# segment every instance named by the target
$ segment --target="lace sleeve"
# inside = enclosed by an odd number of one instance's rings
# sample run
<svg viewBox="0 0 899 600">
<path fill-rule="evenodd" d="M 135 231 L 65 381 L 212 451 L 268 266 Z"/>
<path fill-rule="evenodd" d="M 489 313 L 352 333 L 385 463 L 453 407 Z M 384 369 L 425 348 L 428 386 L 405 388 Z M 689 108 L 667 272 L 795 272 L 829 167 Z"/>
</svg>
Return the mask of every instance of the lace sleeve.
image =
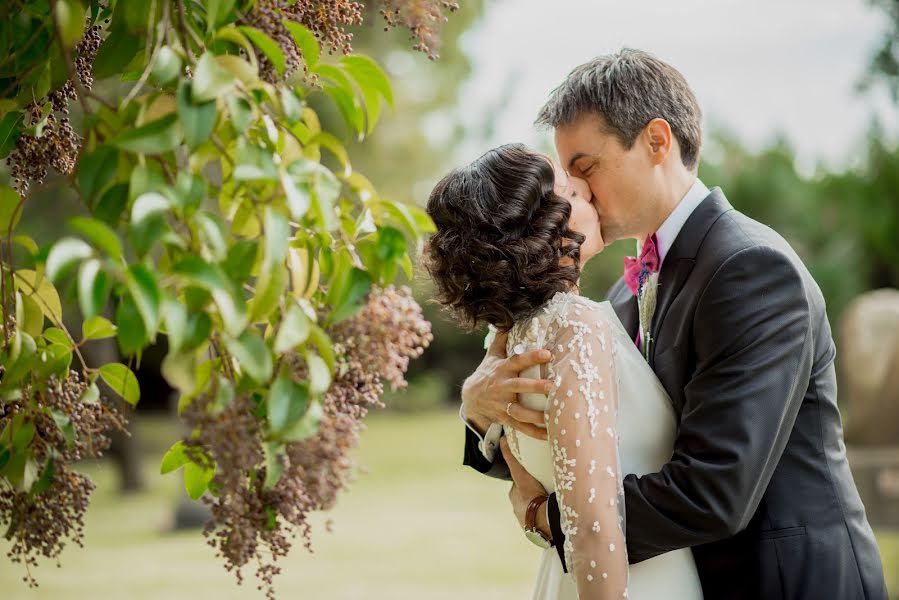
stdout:
<svg viewBox="0 0 899 600">
<path fill-rule="evenodd" d="M 600 309 L 573 302 L 555 319 L 547 333 L 548 347 L 553 353 L 553 359 L 547 369 L 548 378 L 554 381 L 547 407 L 548 438 L 552 449 L 555 486 L 561 514 L 561 526 L 565 536 L 563 549 L 567 565 L 575 578 L 581 600 L 627 598 L 628 565 L 624 535 L 624 501 L 618 457 L 617 430 L 618 391 L 611 333 Z"/>
</svg>

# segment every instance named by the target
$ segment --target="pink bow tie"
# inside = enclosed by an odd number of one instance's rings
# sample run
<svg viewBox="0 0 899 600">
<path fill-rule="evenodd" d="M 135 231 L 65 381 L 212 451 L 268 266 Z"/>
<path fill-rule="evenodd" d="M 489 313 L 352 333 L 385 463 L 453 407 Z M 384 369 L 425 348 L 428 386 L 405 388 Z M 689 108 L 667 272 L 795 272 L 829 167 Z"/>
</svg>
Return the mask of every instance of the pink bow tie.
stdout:
<svg viewBox="0 0 899 600">
<path fill-rule="evenodd" d="M 655 233 L 645 239 L 639 258 L 635 257 L 624 257 L 624 279 L 634 295 L 637 295 L 641 284 L 647 274 L 658 272 L 660 268 L 660 258 L 658 252 L 658 240 Z"/>
</svg>

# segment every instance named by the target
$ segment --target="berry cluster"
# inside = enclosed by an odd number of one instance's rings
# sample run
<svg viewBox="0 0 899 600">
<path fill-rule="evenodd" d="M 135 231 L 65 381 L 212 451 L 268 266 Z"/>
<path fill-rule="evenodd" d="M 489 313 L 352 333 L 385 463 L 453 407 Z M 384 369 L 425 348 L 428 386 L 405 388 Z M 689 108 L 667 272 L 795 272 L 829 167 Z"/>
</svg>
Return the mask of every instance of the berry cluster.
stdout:
<svg viewBox="0 0 899 600">
<path fill-rule="evenodd" d="M 427 54 L 430 59 L 436 59 L 440 40 L 439 36 L 441 26 L 447 19 L 444 10 L 454 12 L 459 9 L 459 3 L 443 0 L 381 0 L 382 7 L 379 11 L 384 18 L 387 24 L 385 31 L 390 27 L 402 26 L 410 30 L 412 39 L 414 43 L 413 49 Z"/>
<path fill-rule="evenodd" d="M 41 122 L 44 106 L 50 103 L 51 109 L 39 131 L 34 134 L 23 133 L 18 139 L 14 150 L 7 159 L 15 189 L 23 198 L 27 193 L 31 181 L 42 183 L 50 167 L 62 174 L 69 175 L 73 172 L 80 148 L 80 139 L 69 122 L 69 102 L 77 99 L 76 85 L 71 80 L 25 108 L 26 123 L 31 127 Z M 102 39 L 101 34 L 102 28 L 98 25 L 90 25 L 74 49 L 75 74 L 83 88 L 90 90 L 93 84 L 92 65 Z"/>
<path fill-rule="evenodd" d="M 13 542 L 7 556 L 13 563 L 24 563 L 27 568 L 24 581 L 33 587 L 38 587 L 29 567 L 37 566 L 37 556 L 58 560 L 68 538 L 81 547 L 83 536 L 83 519 L 94 485 L 87 477 L 72 470 L 71 464 L 84 458 L 99 458 L 111 442 L 107 432 L 113 427 L 125 432 L 125 421 L 115 407 L 102 401 L 87 402 L 82 399 L 88 385 L 77 372 L 71 371 L 65 380 L 51 376 L 44 389 L 26 384 L 21 399 L 0 402 L 0 432 L 18 415 L 23 414 L 26 421 L 34 425 L 35 432 L 29 448 L 33 461 L 45 469 L 52 469 L 52 479 L 48 488 L 37 494 L 7 486 L 0 487 L 0 526 L 7 527 L 7 537 Z"/>
<path fill-rule="evenodd" d="M 226 407 L 215 410 L 214 393 L 196 399 L 185 409 L 184 418 L 195 434 L 184 443 L 199 465 L 212 458 L 217 468 L 204 501 L 211 506 L 212 518 L 203 531 L 209 543 L 241 583 L 241 567 L 253 560 L 257 563 L 256 578 L 268 597 L 274 599 L 273 578 L 281 571 L 275 561 L 289 552 L 294 534 L 299 533 L 307 550 L 312 550 L 308 516 L 311 511 L 331 509 L 339 493 L 351 484 L 355 465 L 350 454 L 358 445 L 361 421 L 370 407 L 381 406 L 382 378 L 397 388 L 406 384 L 403 376 L 410 359 L 419 356 L 432 340 L 430 326 L 408 288 L 396 289 L 392 286 L 372 292 L 366 305 L 355 315 L 330 330 L 339 364 L 332 385 L 321 400 L 324 413 L 317 433 L 307 439 L 287 443 L 281 461 L 282 476 L 267 490 L 264 484 L 267 470 L 263 439 L 265 433 L 258 419 L 258 400 L 247 394 L 238 395 Z M 284 357 L 296 380 L 308 379 L 308 368 L 301 355 L 292 353 Z"/>
<path fill-rule="evenodd" d="M 347 27 L 358 26 L 363 22 L 364 3 L 351 0 L 302 0 L 291 2 L 284 0 L 258 0 L 254 9 L 242 17 L 241 22 L 259 29 L 275 40 L 285 56 L 285 77 L 289 76 L 300 67 L 302 55 L 289 32 L 283 23 L 284 19 L 303 24 L 312 32 L 321 46 L 331 54 L 338 52 L 349 54 L 353 51 L 352 46 L 353 34 L 347 31 Z M 447 20 L 444 10 L 454 11 L 459 9 L 458 3 L 445 0 L 380 0 L 380 13 L 386 21 L 385 30 L 394 27 L 404 27 L 410 30 L 414 49 L 425 53 L 432 59 L 436 59 L 441 25 Z M 260 77 L 271 83 L 277 82 L 280 78 L 268 58 L 260 56 Z M 303 64 L 306 77 L 311 79 L 308 68 Z"/>
<path fill-rule="evenodd" d="M 317 1 L 301 0 L 292 4 L 283 0 L 258 0 L 255 9 L 242 18 L 243 23 L 259 29 L 269 35 L 279 46 L 285 57 L 285 77 L 289 76 L 297 70 L 301 63 L 302 54 L 290 33 L 283 23 L 285 19 L 303 24 L 315 35 L 320 45 L 328 49 L 329 53 L 340 51 L 346 54 L 351 52 L 352 33 L 345 32 L 345 26 L 362 24 L 362 4 L 348 0 L 329 0 Z M 280 78 L 270 61 L 264 55 L 260 57 L 260 77 L 271 83 L 276 83 Z M 302 62 L 305 75 L 309 77 L 308 67 Z"/>
</svg>

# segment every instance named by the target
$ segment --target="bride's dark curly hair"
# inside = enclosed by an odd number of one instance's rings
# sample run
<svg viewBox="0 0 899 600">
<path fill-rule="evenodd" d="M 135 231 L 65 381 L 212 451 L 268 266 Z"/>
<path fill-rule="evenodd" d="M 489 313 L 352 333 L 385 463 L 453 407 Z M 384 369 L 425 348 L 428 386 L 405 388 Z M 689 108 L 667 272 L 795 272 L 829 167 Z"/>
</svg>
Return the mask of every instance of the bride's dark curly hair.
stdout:
<svg viewBox="0 0 899 600">
<path fill-rule="evenodd" d="M 456 314 L 464 326 L 474 329 L 488 323 L 505 332 L 517 321 L 531 316 L 558 292 L 570 290 L 579 280 L 580 247 L 586 236 L 567 228 L 571 210 L 569 202 L 554 193 L 554 169 L 546 158 L 520 144 L 508 144 L 489 151 L 469 165 L 452 171 L 437 184 L 428 199 L 427 211 L 436 225 L 436 233 L 429 239 L 423 261 L 436 285 L 436 300 Z M 572 258 L 571 265 L 562 265 L 563 256 Z"/>
</svg>

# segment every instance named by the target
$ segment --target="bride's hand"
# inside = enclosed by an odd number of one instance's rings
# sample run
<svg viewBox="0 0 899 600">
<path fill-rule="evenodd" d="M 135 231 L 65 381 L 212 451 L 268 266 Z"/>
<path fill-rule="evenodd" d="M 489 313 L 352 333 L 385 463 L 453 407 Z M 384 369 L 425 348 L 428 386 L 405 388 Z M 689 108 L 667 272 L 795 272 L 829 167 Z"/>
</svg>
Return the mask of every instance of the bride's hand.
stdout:
<svg viewBox="0 0 899 600">
<path fill-rule="evenodd" d="M 544 394 L 549 392 L 553 382 L 543 379 L 529 379 L 519 377 L 520 372 L 531 366 L 546 363 L 551 360 L 551 353 L 543 348 L 508 357 L 505 352 L 507 334 L 497 334 L 487 353 L 478 368 L 465 382 L 462 389 L 463 410 L 466 418 L 484 433 L 491 423 L 502 423 L 536 439 L 546 439 L 546 430 L 538 425 L 544 425 L 544 412 L 527 408 L 517 403 L 517 394 L 528 392 Z"/>
</svg>

